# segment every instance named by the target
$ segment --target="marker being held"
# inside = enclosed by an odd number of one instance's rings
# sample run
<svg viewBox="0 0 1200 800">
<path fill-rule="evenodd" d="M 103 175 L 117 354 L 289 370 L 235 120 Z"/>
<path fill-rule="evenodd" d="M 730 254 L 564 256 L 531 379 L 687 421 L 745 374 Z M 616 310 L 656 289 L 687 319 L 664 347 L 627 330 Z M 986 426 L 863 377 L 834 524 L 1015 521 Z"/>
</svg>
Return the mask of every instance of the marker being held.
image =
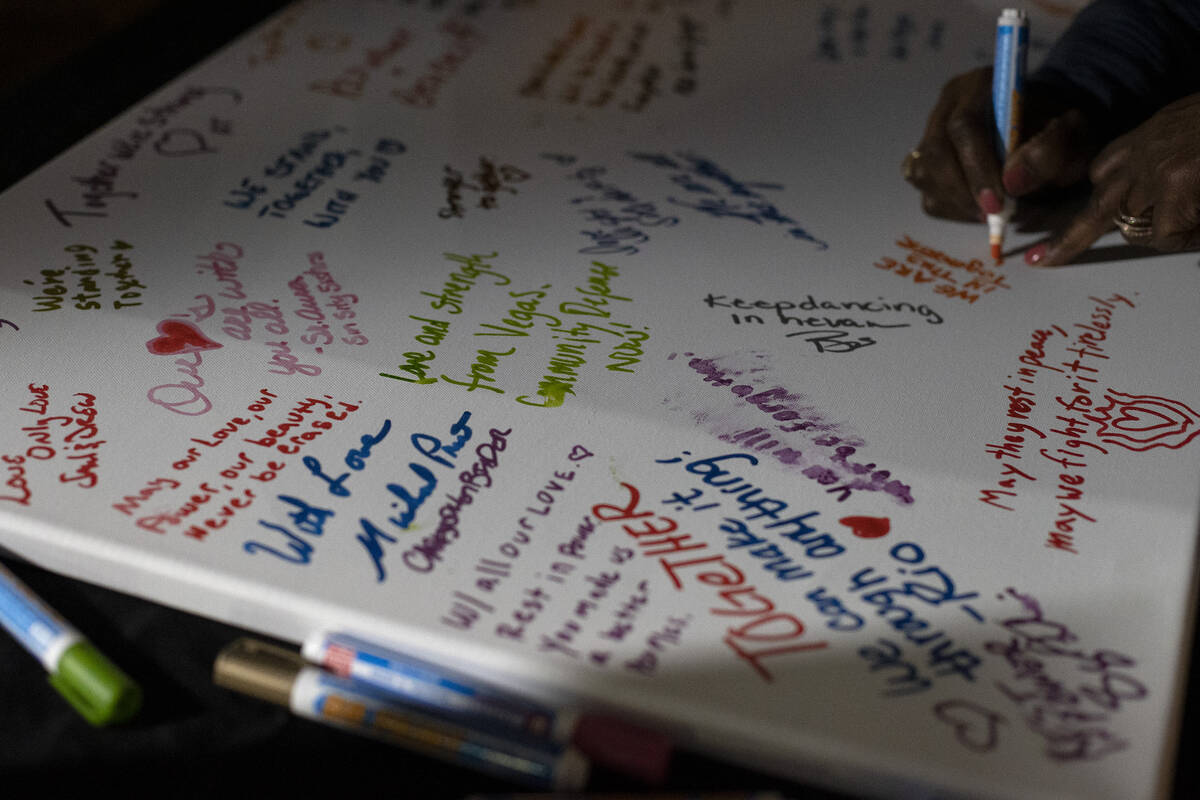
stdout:
<svg viewBox="0 0 1200 800">
<path fill-rule="evenodd" d="M 1044 55 L 1038 68 L 1022 85 L 1021 142 L 1013 153 L 994 124 L 994 100 L 1011 94 L 993 91 L 993 67 L 977 68 L 953 77 L 943 85 L 918 144 L 901 161 L 901 175 L 920 192 L 921 209 L 932 217 L 978 222 L 1003 210 L 1002 197 L 1029 198 L 1043 209 L 1069 215 L 1046 240 L 1035 243 L 1023 253 L 1026 264 L 1042 267 L 1070 264 L 1116 227 L 1127 244 L 1166 253 L 1200 249 L 1200 111 L 1200 3 L 1106 2 L 1087 2 Z M 1077 201 L 1086 193 L 1088 199 L 1081 209 Z"/>
<path fill-rule="evenodd" d="M 141 706 L 142 693 L 138 685 L 103 655 L 73 627 L 47 606 L 4 565 L 0 563 L 0 624 L 40 661 L 49 674 L 49 682 L 89 723 L 98 726 L 122 722 L 134 715 Z"/>
<path fill-rule="evenodd" d="M 1002 165 L 1016 149 L 1019 143 L 1026 69 L 1029 31 L 1028 18 L 1025 12 L 1017 9 L 1003 9 L 997 21 L 995 56 L 992 91 L 998 157 Z M 1006 194 L 1001 212 L 987 214 L 991 255 L 996 264 L 1003 262 L 1003 245 L 1006 228 L 1015 204 L 1012 198 Z"/>
</svg>

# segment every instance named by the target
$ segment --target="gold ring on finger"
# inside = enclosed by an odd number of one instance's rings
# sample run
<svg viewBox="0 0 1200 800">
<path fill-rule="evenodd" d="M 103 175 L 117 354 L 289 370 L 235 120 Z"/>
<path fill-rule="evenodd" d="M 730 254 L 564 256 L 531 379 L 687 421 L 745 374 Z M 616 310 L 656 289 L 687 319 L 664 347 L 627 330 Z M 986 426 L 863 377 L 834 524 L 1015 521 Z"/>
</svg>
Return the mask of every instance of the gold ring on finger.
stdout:
<svg viewBox="0 0 1200 800">
<path fill-rule="evenodd" d="M 907 155 L 903 161 L 901 167 L 902 178 L 906 181 L 911 182 L 915 174 L 915 166 L 917 161 L 921 156 L 920 150 L 912 149 Z"/>
<path fill-rule="evenodd" d="M 1147 244 L 1153 237 L 1153 206 L 1148 207 L 1139 214 L 1130 214 L 1126 209 L 1123 201 L 1119 207 L 1117 214 L 1113 216 L 1113 221 L 1124 239 L 1130 244 L 1139 245 Z"/>
</svg>

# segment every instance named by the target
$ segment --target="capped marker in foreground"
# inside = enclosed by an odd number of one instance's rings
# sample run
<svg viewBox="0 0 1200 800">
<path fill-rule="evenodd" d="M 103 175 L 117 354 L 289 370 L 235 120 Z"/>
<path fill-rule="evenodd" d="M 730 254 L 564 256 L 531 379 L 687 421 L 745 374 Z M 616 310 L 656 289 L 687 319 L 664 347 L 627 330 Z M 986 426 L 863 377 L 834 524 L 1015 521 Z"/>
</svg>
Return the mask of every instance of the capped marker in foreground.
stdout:
<svg viewBox="0 0 1200 800">
<path fill-rule="evenodd" d="M 322 631 L 306 639 L 302 651 L 306 659 L 338 675 L 355 680 L 411 704 L 440 719 L 507 736 L 518 736 L 564 745 L 572 745 L 595 764 L 653 785 L 665 781 L 673 745 L 668 736 L 608 714 L 553 707 L 349 634 Z"/>
<path fill-rule="evenodd" d="M 36 596 L 15 574 L 0 563 L 0 623 L 47 669 L 49 682 L 87 722 L 97 726 L 119 723 L 131 718 L 141 708 L 142 694 L 140 687 L 101 653 L 74 628 Z"/>
<path fill-rule="evenodd" d="M 422 754 L 541 789 L 572 791 L 582 789 L 588 779 L 589 763 L 575 748 L 537 747 L 446 722 L 418 712 L 358 682 L 331 673 L 306 663 L 301 653 L 244 636 L 221 649 L 213 665 L 214 683 L 288 708 L 297 715 L 343 729 L 371 736 Z"/>
</svg>

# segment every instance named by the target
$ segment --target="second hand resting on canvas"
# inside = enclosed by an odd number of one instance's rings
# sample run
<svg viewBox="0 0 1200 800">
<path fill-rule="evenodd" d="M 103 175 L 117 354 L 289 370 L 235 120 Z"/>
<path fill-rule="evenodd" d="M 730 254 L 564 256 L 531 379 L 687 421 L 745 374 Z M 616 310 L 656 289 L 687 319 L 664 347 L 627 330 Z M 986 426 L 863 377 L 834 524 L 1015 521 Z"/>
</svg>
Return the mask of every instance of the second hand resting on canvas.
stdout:
<svg viewBox="0 0 1200 800">
<path fill-rule="evenodd" d="M 955 77 L 945 85 L 929 117 L 923 137 L 902 163 L 904 177 L 921 192 L 923 210 L 930 215 L 955 220 L 982 221 L 987 213 L 1000 212 L 1004 192 L 1022 201 L 1016 223 L 1027 210 L 1049 207 L 1086 192 L 1086 203 L 1071 212 L 1051 236 L 1027 249 L 1024 261 L 1035 266 L 1059 266 L 1073 261 L 1105 233 L 1117 226 L 1130 244 L 1166 252 L 1200 249 L 1200 3 L 1195 0 L 1096 0 L 1083 9 L 1051 49 L 1041 67 L 1027 80 L 1020 146 L 1003 165 L 998 159 L 993 128 L 991 68 L 978 69 Z"/>
</svg>

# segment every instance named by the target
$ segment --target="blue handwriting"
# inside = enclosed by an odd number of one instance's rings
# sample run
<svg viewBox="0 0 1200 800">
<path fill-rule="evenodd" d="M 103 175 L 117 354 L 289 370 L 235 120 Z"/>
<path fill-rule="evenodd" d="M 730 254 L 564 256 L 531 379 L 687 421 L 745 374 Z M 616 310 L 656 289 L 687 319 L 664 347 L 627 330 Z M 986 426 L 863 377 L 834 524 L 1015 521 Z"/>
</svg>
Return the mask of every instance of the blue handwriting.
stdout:
<svg viewBox="0 0 1200 800">
<path fill-rule="evenodd" d="M 366 465 L 366 459 L 370 456 L 372 448 L 386 438 L 391 428 L 391 420 L 384 420 L 379 432 L 373 436 L 368 434 L 360 437 L 361 447 L 348 450 L 344 458 L 344 462 L 352 471 L 362 471 Z M 326 474 L 319 460 L 312 456 L 305 456 L 302 461 L 304 465 L 313 476 L 325 481 L 331 494 L 341 497 L 350 497 L 352 492 L 343 485 L 352 473 L 346 472 L 334 478 Z"/>
<path fill-rule="evenodd" d="M 418 511 L 438 486 L 438 476 L 425 464 L 414 461 L 407 466 L 421 482 L 414 492 L 400 483 L 390 482 L 386 485 L 387 490 L 398 500 L 390 505 L 399 511 L 395 516 L 387 517 L 387 521 L 402 530 L 408 530 L 412 524 Z M 438 465 L 452 470 L 455 466 L 455 461 L 464 445 L 472 438 L 473 432 L 468 423 L 472 413 L 463 411 L 458 420 L 448 428 L 453 441 L 444 442 L 439 437 L 426 433 L 411 434 L 410 441 L 416 451 Z M 397 540 L 366 518 L 359 518 L 360 532 L 355 536 L 368 554 L 375 568 L 377 583 L 386 580 L 387 574 L 383 564 L 384 550 L 381 542 L 394 544 Z"/>
<path fill-rule="evenodd" d="M 270 530 L 274 530 L 284 536 L 291 553 L 284 552 L 257 541 L 244 542 L 243 549 L 248 553 L 264 552 L 293 563 L 309 564 L 314 548 L 308 541 L 284 526 L 259 519 L 259 525 Z M 323 535 L 326 521 L 334 515 L 334 511 L 313 506 L 302 499 L 286 495 L 278 495 L 276 499 L 293 506 L 297 509 L 287 513 L 297 530 L 310 536 L 319 537 Z"/>
</svg>

